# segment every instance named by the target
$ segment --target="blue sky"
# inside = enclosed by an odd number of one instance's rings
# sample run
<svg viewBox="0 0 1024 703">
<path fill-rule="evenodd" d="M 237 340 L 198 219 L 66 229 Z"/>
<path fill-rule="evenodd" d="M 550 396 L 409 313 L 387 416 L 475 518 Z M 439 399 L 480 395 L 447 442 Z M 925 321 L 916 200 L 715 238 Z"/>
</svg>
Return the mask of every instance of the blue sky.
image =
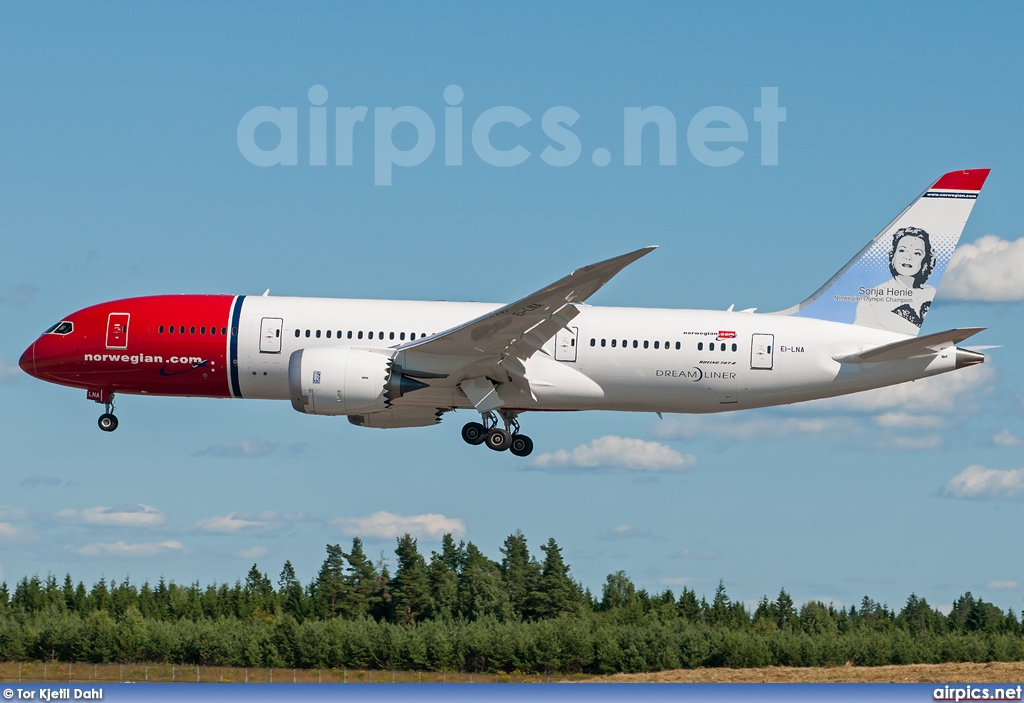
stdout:
<svg viewBox="0 0 1024 703">
<path fill-rule="evenodd" d="M 76 578 L 234 582 L 255 561 L 275 579 L 287 558 L 306 582 L 316 574 L 327 542 L 347 544 L 354 532 L 393 561 L 394 532 L 410 530 L 428 554 L 446 528 L 497 558 L 503 537 L 520 528 L 536 549 L 551 536 L 563 546 L 575 577 L 597 592 L 608 573 L 621 569 L 648 590 L 689 587 L 710 596 L 720 578 L 733 598 L 751 601 L 784 587 L 799 601 L 816 598 L 848 606 L 865 594 L 898 607 L 913 590 L 939 606 L 967 591 L 1019 612 L 1024 604 L 1020 511 L 1024 497 L 1024 375 L 1017 360 L 1024 337 L 1024 244 L 1017 197 L 1024 187 L 1019 6 L 927 3 L 871 7 L 815 3 L 684 5 L 586 4 L 362 8 L 327 4 L 292 5 L 6 4 L 0 10 L 0 315 L 0 390 L 5 401 L 0 517 L 0 577 L 69 572 Z M 533 464 L 463 444 L 457 433 L 469 414 L 448 415 L 440 427 L 397 431 L 364 430 L 337 419 L 301 416 L 284 403 L 119 397 L 120 430 L 101 434 L 84 392 L 45 384 L 21 374 L 15 360 L 41 330 L 71 311 L 105 300 L 158 293 L 228 293 L 511 301 L 578 267 L 652 243 L 662 248 L 623 272 L 591 300 L 593 304 L 778 310 L 810 295 L 924 188 L 945 171 L 975 167 L 994 169 L 963 235 L 972 256 L 948 274 L 923 331 L 985 325 L 975 343 L 996 346 L 987 365 L 892 390 L 821 403 L 704 417 L 603 413 L 524 416 L 539 453 L 567 452 Z M 436 128 L 436 144 L 419 166 L 393 167 L 391 186 L 375 185 L 375 108 L 417 107 Z M 247 112 L 260 106 L 297 108 L 297 166 L 255 166 L 239 150 L 238 125 Z M 688 125 L 703 109 L 716 106 L 733 110 L 749 131 L 736 164 L 708 167 L 687 146 Z M 678 123 L 675 165 L 658 165 L 658 144 L 645 132 L 641 166 L 624 166 L 624 110 L 662 105 Z M 523 110 L 530 122 L 493 128 L 494 147 L 530 151 L 520 166 L 490 166 L 472 148 L 472 124 L 499 105 Z M 545 112 L 558 105 L 574 109 L 580 157 L 564 168 L 543 162 Z M 761 164 L 762 133 L 753 118 L 764 88 L 776 88 L 787 118 L 779 127 L 778 166 Z M 327 89 L 328 166 L 309 166 L 309 91 Z M 463 164 L 445 166 L 445 88 L 462 88 Z M 368 117 L 354 128 L 352 166 L 334 164 L 334 108 L 367 106 Z M 413 149 L 418 132 L 401 124 L 390 134 L 396 149 Z M 274 147 L 276 135 L 265 125 L 252 137 L 262 150 Z M 641 446 L 650 461 L 623 461 L 623 449 Z M 594 165 L 598 148 L 608 149 L 610 164 Z"/>
</svg>

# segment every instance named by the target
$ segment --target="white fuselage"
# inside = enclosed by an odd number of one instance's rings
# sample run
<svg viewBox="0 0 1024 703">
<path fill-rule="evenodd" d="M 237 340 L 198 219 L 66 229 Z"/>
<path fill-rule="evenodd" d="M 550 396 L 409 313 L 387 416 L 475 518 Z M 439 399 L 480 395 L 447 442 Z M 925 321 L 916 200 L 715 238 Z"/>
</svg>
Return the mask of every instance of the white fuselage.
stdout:
<svg viewBox="0 0 1024 703">
<path fill-rule="evenodd" d="M 885 386 L 952 370 L 955 366 L 955 346 L 932 355 L 881 363 L 842 364 L 833 359 L 908 338 L 904 334 L 807 318 L 747 312 L 580 306 L 580 314 L 526 362 L 530 393 L 506 383 L 497 388 L 507 407 L 519 410 L 617 410 L 654 412 L 707 413 L 791 403 Z M 410 406 L 468 408 L 474 406 L 456 384 L 469 377 L 474 356 L 433 358 L 397 349 L 410 341 L 442 332 L 500 308 L 499 304 L 246 296 L 238 323 L 238 393 L 244 398 L 287 399 L 289 354 L 300 349 L 342 347 L 391 351 L 398 365 L 434 374 L 429 387 L 404 395 L 399 404 Z"/>
</svg>

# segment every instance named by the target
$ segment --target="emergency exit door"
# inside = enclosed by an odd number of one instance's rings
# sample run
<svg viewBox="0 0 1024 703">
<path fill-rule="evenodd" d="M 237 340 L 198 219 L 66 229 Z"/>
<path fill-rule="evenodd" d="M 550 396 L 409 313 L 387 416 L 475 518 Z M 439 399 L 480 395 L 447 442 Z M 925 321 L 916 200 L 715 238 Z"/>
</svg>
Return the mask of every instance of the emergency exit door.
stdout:
<svg viewBox="0 0 1024 703">
<path fill-rule="evenodd" d="M 758 369 L 771 370 L 773 366 L 774 335 L 770 334 L 753 334 L 751 348 L 751 369 Z"/>
<path fill-rule="evenodd" d="M 280 353 L 282 348 L 282 337 L 283 319 L 279 318 L 262 318 L 261 324 L 260 343 L 259 347 L 260 353 Z"/>
<path fill-rule="evenodd" d="M 577 349 L 578 327 L 570 327 L 560 329 L 555 338 L 555 360 L 559 361 L 574 362 L 577 360 Z"/>
<path fill-rule="evenodd" d="M 108 317 L 108 323 L 106 333 L 106 349 L 127 349 L 128 343 L 128 329 L 130 313 L 110 313 Z"/>
</svg>

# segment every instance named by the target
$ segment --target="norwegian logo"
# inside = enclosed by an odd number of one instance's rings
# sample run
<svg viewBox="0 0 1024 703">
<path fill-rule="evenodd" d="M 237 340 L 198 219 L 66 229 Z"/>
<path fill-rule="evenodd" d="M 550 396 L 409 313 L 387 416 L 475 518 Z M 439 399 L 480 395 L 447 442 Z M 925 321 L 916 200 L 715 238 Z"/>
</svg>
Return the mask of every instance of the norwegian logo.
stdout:
<svg viewBox="0 0 1024 703">
<path fill-rule="evenodd" d="M 737 337 L 737 333 L 734 331 L 719 331 L 717 339 L 719 340 L 734 339 Z"/>
</svg>

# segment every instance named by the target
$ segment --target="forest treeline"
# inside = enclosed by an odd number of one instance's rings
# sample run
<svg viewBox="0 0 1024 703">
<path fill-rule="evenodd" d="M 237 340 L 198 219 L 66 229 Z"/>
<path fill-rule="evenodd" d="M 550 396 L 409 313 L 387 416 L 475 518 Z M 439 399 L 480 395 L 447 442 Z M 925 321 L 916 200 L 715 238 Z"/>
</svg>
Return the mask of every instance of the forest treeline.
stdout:
<svg viewBox="0 0 1024 703">
<path fill-rule="evenodd" d="M 609 575 L 598 595 L 574 581 L 554 539 L 541 546 L 542 560 L 530 554 L 525 536 L 518 531 L 503 542 L 500 562 L 488 558 L 475 545 L 444 536 L 440 550 L 425 557 L 409 534 L 397 539 L 395 571 L 367 556 L 358 537 L 347 552 L 338 545 L 327 545 L 326 557 L 315 578 L 303 586 L 290 562 L 285 562 L 276 583 L 255 564 L 236 584 L 188 585 L 97 581 L 90 589 L 70 577 L 25 577 L 12 588 L 0 584 L 0 661 L 24 660 L 101 663 L 157 662 L 221 666 L 439 670 L 480 672 L 579 673 L 637 672 L 699 667 L 823 666 L 850 662 L 857 665 L 1024 660 L 1024 627 L 1011 608 L 1008 613 L 965 592 L 947 616 L 913 594 L 898 612 L 865 596 L 859 605 L 842 609 L 813 600 L 797 607 L 783 588 L 773 600 L 764 596 L 753 610 L 729 597 L 721 581 L 710 601 L 685 586 L 678 596 L 671 590 L 655 594 L 636 587 L 622 570 Z"/>
</svg>

